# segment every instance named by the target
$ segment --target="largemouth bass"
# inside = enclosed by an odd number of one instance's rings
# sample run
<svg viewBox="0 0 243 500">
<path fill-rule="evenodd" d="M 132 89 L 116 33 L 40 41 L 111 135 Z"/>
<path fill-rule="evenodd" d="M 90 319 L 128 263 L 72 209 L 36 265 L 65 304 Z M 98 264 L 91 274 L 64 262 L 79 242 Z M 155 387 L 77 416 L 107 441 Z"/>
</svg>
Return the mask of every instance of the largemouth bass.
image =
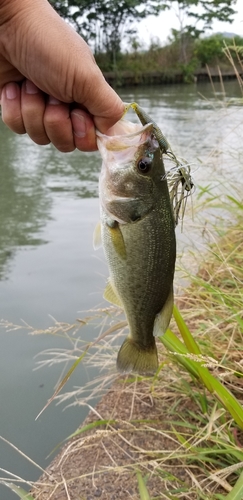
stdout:
<svg viewBox="0 0 243 500">
<path fill-rule="evenodd" d="M 168 327 L 171 318 L 173 306 L 173 282 L 176 254 L 175 225 L 160 147 L 153 131 L 153 124 L 149 123 L 143 126 L 123 120 L 111 128 L 108 136 L 97 132 L 97 144 L 103 160 L 99 184 L 101 227 L 101 237 L 110 273 L 110 277 L 104 295 L 107 300 L 124 308 L 129 327 L 129 334 L 122 345 L 118 354 L 117 367 L 120 372 L 133 372 L 146 375 L 154 374 L 158 367 L 158 357 L 154 335 L 164 333 Z M 95 241 L 97 245 L 99 237 L 96 231 Z"/>
</svg>

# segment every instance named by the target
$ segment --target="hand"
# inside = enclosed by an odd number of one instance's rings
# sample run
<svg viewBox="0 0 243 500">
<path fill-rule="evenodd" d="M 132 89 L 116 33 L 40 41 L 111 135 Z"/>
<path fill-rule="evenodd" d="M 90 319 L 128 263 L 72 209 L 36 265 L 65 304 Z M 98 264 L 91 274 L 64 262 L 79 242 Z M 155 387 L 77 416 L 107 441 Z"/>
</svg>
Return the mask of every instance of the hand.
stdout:
<svg viewBox="0 0 243 500">
<path fill-rule="evenodd" d="M 77 148 L 83 151 L 91 151 L 97 149 L 96 143 L 95 128 L 104 133 L 121 118 L 125 107 L 113 89 L 108 85 L 99 69 L 87 44 L 68 24 L 63 21 L 46 0 L 0 0 L 0 90 L 3 121 L 10 129 L 19 134 L 27 133 L 36 144 L 44 145 L 52 142 L 61 152 L 69 152 Z"/>
</svg>

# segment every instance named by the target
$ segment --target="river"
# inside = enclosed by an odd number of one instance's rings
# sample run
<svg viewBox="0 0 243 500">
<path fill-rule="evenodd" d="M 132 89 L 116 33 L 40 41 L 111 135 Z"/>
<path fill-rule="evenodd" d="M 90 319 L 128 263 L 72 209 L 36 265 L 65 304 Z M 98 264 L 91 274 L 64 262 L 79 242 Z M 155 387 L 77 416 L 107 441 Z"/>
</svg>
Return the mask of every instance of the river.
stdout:
<svg viewBox="0 0 243 500">
<path fill-rule="evenodd" d="M 102 252 L 95 253 L 92 244 L 92 235 L 99 216 L 97 189 L 101 161 L 98 153 L 79 153 L 61 154 L 51 146 L 40 147 L 31 142 L 28 137 L 14 135 L 0 122 L 0 318 L 12 325 L 21 325 L 19 329 L 0 327 L 1 348 L 0 353 L 0 435 L 45 469 L 52 457 L 45 459 L 56 445 L 77 428 L 88 413 L 88 406 L 75 406 L 63 411 L 65 405 L 57 406 L 53 402 L 36 422 L 35 418 L 51 395 L 62 368 L 56 365 L 51 368 L 36 370 L 36 355 L 46 349 L 64 346 L 64 339 L 47 335 L 30 335 L 25 325 L 29 325 L 35 329 L 45 329 L 54 324 L 54 320 L 71 324 L 87 310 L 102 302 L 102 294 L 107 274 L 107 268 Z M 125 102 L 137 101 L 156 121 L 177 153 L 192 163 L 193 177 L 199 194 L 202 186 L 215 185 L 229 182 L 238 187 L 242 185 L 243 139 L 243 110 L 240 90 L 237 82 L 225 82 L 225 91 L 216 83 L 214 92 L 210 84 L 201 84 L 124 89 L 118 91 Z M 8 444 L 0 440 L 0 467 L 26 479 L 36 480 L 41 472 Z M 84 385 L 98 374 L 98 367 L 89 371 L 80 364 L 69 383 L 69 387 Z M 179 251 L 189 248 L 195 238 L 192 222 L 184 224 L 183 232 L 177 231 Z M 0 485 L 0 499 L 9 500 L 16 498 L 6 487 Z M 84 340 L 92 339 L 98 334 L 91 326 L 86 331 Z M 201 224 L 204 216 L 201 212 Z"/>
</svg>

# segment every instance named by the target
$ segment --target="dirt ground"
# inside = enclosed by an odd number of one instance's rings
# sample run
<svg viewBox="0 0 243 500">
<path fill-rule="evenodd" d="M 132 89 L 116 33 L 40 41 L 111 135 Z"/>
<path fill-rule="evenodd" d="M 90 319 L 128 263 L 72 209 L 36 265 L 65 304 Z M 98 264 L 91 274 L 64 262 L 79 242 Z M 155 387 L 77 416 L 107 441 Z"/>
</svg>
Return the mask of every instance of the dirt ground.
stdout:
<svg viewBox="0 0 243 500">
<path fill-rule="evenodd" d="M 169 455 L 178 445 L 173 438 L 170 432 L 171 425 L 166 410 L 169 406 L 169 391 L 166 400 L 160 398 L 154 400 L 151 394 L 151 388 L 148 382 L 129 383 L 125 377 L 121 377 L 104 397 L 85 421 L 82 428 L 90 424 L 103 420 L 111 422 L 94 426 L 82 433 L 68 442 L 46 470 L 31 493 L 38 500 L 114 500 L 136 500 L 140 498 L 136 473 L 138 469 L 146 480 L 146 486 L 152 499 L 169 498 L 161 494 L 168 489 L 168 478 L 171 474 L 173 478 L 173 489 L 179 487 L 185 482 L 190 484 L 190 478 L 179 460 L 175 459 L 170 460 Z M 163 453 L 165 449 L 168 456 L 162 473 L 157 473 L 155 459 L 158 455 L 158 449 Z M 163 473 L 166 479 L 163 483 Z M 181 401 L 180 405 L 186 404 Z"/>
</svg>

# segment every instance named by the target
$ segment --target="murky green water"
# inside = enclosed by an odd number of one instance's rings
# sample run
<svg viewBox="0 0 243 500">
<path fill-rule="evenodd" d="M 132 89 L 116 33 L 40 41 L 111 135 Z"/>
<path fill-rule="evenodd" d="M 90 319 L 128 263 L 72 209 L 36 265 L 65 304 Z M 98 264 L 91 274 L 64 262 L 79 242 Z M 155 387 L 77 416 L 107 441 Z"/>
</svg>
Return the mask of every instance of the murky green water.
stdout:
<svg viewBox="0 0 243 500">
<path fill-rule="evenodd" d="M 97 192 L 100 159 L 98 153 L 83 154 L 79 152 L 63 155 L 50 146 L 38 147 L 24 136 L 15 136 L 0 122 L 0 318 L 18 325 L 23 321 L 36 328 L 45 328 L 53 324 L 53 318 L 59 321 L 72 322 L 79 316 L 79 312 L 95 306 L 101 302 L 107 269 L 102 253 L 95 254 L 92 245 L 92 234 L 99 215 Z M 211 85 L 173 86 L 127 90 L 119 92 L 126 103 L 135 100 L 150 113 L 160 126 L 176 152 L 193 163 L 193 176 L 197 186 L 205 186 L 210 183 L 235 182 L 238 187 L 242 180 L 243 108 L 239 100 L 240 93 L 237 81 L 225 84 L 227 99 L 231 103 L 226 106 L 220 85 L 215 85 L 216 94 L 212 93 Z M 55 344 L 57 340 L 47 336 L 31 336 L 23 329 L 7 332 L 2 328 L 0 332 L 1 347 L 0 352 L 0 435 L 11 442 L 44 468 L 50 462 L 44 458 L 60 441 L 77 428 L 88 412 L 87 407 L 75 407 L 62 412 L 62 407 L 52 404 L 36 422 L 35 417 L 52 394 L 54 385 L 60 373 L 60 368 L 33 371 L 36 362 L 33 356 Z M 39 471 L 5 443 L 0 441 L 0 467 L 20 476 L 35 480 L 39 475 Z M 95 370 L 87 375 L 86 369 L 80 366 L 71 381 L 70 386 L 81 385 L 96 374 Z M 178 231 L 179 248 L 193 240 L 193 229 L 188 230 L 185 224 L 183 235 Z M 16 497 L 0 486 L 0 497 L 9 500 Z M 206 160 L 206 166 L 200 167 L 200 160 Z M 90 337 L 98 335 L 90 329 Z M 60 348 L 64 344 L 60 338 Z"/>
</svg>

